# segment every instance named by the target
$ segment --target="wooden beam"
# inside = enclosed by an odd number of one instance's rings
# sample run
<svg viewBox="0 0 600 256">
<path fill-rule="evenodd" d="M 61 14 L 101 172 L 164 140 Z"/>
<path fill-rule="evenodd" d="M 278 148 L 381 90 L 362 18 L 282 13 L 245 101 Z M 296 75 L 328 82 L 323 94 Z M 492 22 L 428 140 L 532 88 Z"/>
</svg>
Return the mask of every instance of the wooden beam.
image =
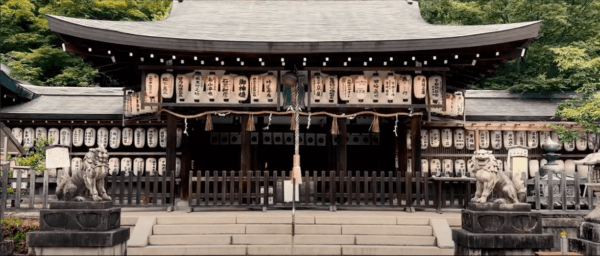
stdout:
<svg viewBox="0 0 600 256">
<path fill-rule="evenodd" d="M 421 173 L 421 138 L 420 134 L 421 126 L 421 115 L 416 115 L 411 117 L 411 138 L 412 146 L 411 144 L 412 150 L 411 154 L 412 156 L 412 169 L 413 173 Z"/>
<path fill-rule="evenodd" d="M 259 71 L 280 70 L 284 70 L 284 67 L 259 67 L 237 66 L 181 66 L 172 65 L 174 66 L 160 65 L 139 65 L 138 68 L 142 70 L 164 70 L 168 69 L 179 70 L 196 70 L 200 69 L 205 70 L 229 70 L 234 71 L 232 70 L 239 71 Z"/>
<path fill-rule="evenodd" d="M 175 116 L 169 114 L 167 117 L 167 137 L 166 160 L 166 165 L 167 177 L 171 172 L 175 172 L 176 164 L 176 156 L 177 124 L 177 120 Z M 183 173 L 188 170 L 182 170 Z M 167 188 L 162 188 L 165 189 Z"/>
<path fill-rule="evenodd" d="M 386 70 L 391 71 L 450 71 L 450 67 L 304 67 L 303 70 L 316 71 L 326 71 L 324 72 L 333 71 L 345 71 L 351 72 L 374 71 Z"/>
<path fill-rule="evenodd" d="M 408 169 L 407 166 L 408 159 L 407 140 L 406 134 L 407 132 L 406 126 L 403 124 L 399 124 L 397 133 L 396 142 L 396 151 L 394 168 L 397 165 L 398 174 L 396 175 L 399 177 L 401 173 L 406 173 Z"/>
</svg>

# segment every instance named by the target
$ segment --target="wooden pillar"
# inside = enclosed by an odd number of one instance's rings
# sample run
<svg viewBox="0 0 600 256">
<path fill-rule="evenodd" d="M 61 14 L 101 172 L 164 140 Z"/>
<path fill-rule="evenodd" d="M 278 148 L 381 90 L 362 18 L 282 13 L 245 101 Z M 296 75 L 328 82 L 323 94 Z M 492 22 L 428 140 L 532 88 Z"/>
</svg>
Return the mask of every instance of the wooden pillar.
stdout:
<svg viewBox="0 0 600 256">
<path fill-rule="evenodd" d="M 184 205 L 189 205 L 189 179 L 192 177 L 189 177 L 189 173 L 192 169 L 191 166 L 191 162 L 193 158 L 192 153 L 190 147 L 190 136 L 183 134 L 183 135 L 180 151 L 181 149 L 181 171 L 180 175 L 181 179 L 180 186 L 180 201 L 185 202 Z M 191 128 L 188 129 L 188 134 L 191 134 Z"/>
<path fill-rule="evenodd" d="M 249 171 L 251 166 L 251 143 L 250 132 L 246 131 L 246 127 L 249 117 L 248 115 L 243 115 L 241 120 L 241 125 L 240 138 L 241 142 L 240 146 L 241 146 L 240 170 L 243 172 Z"/>
<path fill-rule="evenodd" d="M 167 174 L 165 175 L 170 175 L 171 172 L 175 172 L 176 164 L 176 159 L 177 127 L 177 120 L 175 116 L 168 114 L 167 117 L 167 137 L 166 160 L 166 168 Z M 182 172 L 188 171 L 182 169 Z"/>
<path fill-rule="evenodd" d="M 412 146 L 411 144 L 412 152 L 412 169 L 413 173 L 421 172 L 421 138 L 420 134 L 421 126 L 421 115 L 414 115 L 411 120 L 411 138 Z"/>
<path fill-rule="evenodd" d="M 396 152 L 395 159 L 397 159 L 398 168 L 397 166 L 396 170 L 398 171 L 397 175 L 400 176 L 401 173 L 406 173 L 408 168 L 407 167 L 408 152 L 407 147 L 406 132 L 406 128 L 404 124 L 399 122 L 397 130 L 398 137 L 397 135 L 396 140 Z"/>
<path fill-rule="evenodd" d="M 340 118 L 336 121 L 338 121 L 338 125 L 339 131 L 337 149 L 337 169 L 338 173 L 347 171 L 347 119 L 345 118 Z"/>
</svg>

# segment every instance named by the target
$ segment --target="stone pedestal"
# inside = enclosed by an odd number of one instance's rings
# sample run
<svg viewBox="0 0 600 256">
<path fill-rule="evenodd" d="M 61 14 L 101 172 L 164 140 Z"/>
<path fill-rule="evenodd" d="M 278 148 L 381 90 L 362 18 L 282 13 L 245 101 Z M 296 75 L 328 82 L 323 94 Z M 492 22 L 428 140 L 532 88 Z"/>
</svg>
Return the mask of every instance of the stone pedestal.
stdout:
<svg viewBox="0 0 600 256">
<path fill-rule="evenodd" d="M 553 237 L 549 234 L 542 234 L 541 213 L 531 213 L 529 204 L 501 205 L 490 203 L 485 204 L 471 204 L 464 210 L 462 210 L 462 229 L 452 231 L 453 239 L 455 243 L 455 255 L 534 255 L 534 253 L 542 249 L 549 249 L 553 247 Z"/>
<path fill-rule="evenodd" d="M 585 220 L 580 227 L 579 232 L 577 238 L 569 238 L 569 250 L 575 252 L 580 253 L 584 255 L 600 255 L 600 217 L 595 216 L 600 211 L 594 210 L 588 215 L 583 219 Z M 600 209 L 598 207 L 595 209 Z"/>
<path fill-rule="evenodd" d="M 112 202 L 59 202 L 50 202 L 50 209 L 41 210 L 39 219 L 40 223 L 40 231 L 27 233 L 27 243 L 30 249 L 30 253 L 37 255 L 126 255 L 127 241 L 130 235 L 129 228 L 120 227 L 121 209 L 118 207 L 113 207 Z"/>
</svg>

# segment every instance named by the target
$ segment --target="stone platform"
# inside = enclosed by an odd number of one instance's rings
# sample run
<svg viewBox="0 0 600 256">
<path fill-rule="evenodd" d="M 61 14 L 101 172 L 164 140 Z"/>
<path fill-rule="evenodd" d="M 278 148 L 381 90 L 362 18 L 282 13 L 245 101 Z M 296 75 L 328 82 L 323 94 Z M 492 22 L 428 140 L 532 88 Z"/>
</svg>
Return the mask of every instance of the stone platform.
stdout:
<svg viewBox="0 0 600 256">
<path fill-rule="evenodd" d="M 535 252 L 541 249 L 551 249 L 553 246 L 553 236 L 549 234 L 488 234 L 474 233 L 464 230 L 452 230 L 452 237 L 455 242 L 455 255 L 534 255 Z"/>
</svg>

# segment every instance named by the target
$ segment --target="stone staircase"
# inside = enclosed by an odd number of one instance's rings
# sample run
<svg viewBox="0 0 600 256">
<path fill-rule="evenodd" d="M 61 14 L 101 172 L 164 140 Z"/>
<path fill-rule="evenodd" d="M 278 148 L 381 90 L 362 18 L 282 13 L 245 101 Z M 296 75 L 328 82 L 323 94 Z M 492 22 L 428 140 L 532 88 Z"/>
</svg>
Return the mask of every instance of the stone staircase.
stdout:
<svg viewBox="0 0 600 256">
<path fill-rule="evenodd" d="M 128 254 L 133 255 L 277 255 L 297 254 L 302 255 L 453 255 L 454 248 L 439 248 L 430 217 L 423 217 L 373 216 L 296 216 L 295 236 L 292 237 L 291 216 L 262 216 L 258 213 L 240 216 L 204 216 L 200 217 L 190 216 L 158 216 L 151 228 L 151 233 L 148 237 L 146 246 L 129 244 Z"/>
</svg>

